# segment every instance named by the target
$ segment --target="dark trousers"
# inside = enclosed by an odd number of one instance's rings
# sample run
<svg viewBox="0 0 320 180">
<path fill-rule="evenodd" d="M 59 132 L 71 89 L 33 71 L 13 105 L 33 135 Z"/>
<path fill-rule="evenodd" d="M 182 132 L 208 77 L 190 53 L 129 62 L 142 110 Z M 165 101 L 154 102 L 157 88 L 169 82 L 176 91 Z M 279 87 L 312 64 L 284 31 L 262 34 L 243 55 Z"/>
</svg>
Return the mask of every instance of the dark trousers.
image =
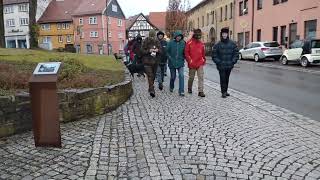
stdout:
<svg viewBox="0 0 320 180">
<path fill-rule="evenodd" d="M 153 64 L 146 65 L 144 66 L 145 70 L 146 75 L 147 74 L 149 89 L 148 88 L 149 93 L 155 93 L 154 84 L 155 79 L 157 71 L 158 65 L 159 64 L 155 63 Z"/>
<path fill-rule="evenodd" d="M 227 93 L 228 89 L 229 81 L 229 79 L 232 69 L 219 69 L 220 79 L 221 93 Z"/>
</svg>

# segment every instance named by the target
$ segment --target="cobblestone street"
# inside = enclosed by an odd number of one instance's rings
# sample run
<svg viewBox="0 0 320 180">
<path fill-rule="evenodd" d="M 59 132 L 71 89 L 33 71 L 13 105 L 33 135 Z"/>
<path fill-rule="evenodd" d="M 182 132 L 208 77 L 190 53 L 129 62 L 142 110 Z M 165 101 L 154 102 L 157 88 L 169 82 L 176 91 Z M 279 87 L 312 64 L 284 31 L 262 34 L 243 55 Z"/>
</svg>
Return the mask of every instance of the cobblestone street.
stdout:
<svg viewBox="0 0 320 180">
<path fill-rule="evenodd" d="M 146 90 L 147 86 L 145 80 L 136 78 L 134 82 L 134 94 L 131 99 L 115 111 L 99 117 L 61 125 L 63 149 L 34 148 L 32 131 L 0 140 L 0 179 L 189 179 L 290 179 L 320 179 L 320 123 L 264 101 L 233 90 L 230 91 L 231 97 L 222 100 L 218 84 L 209 81 L 205 82 L 205 88 L 206 98 L 199 98 L 195 87 L 194 94 L 179 98 L 177 88 L 174 93 L 170 93 L 167 85 L 163 92 L 157 91 L 155 99 L 150 98 Z"/>
</svg>

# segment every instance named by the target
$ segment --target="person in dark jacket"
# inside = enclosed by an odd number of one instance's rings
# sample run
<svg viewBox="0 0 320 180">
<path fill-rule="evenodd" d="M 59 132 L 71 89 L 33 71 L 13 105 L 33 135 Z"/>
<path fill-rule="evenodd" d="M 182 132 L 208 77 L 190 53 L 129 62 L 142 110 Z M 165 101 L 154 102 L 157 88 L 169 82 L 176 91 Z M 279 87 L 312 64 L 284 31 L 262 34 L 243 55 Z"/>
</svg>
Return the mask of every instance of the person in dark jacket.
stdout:
<svg viewBox="0 0 320 180">
<path fill-rule="evenodd" d="M 222 97 L 225 98 L 230 95 L 228 92 L 229 78 L 232 70 L 234 66 L 237 62 L 239 58 L 239 52 L 237 46 L 234 42 L 229 39 L 229 31 L 226 27 L 221 30 L 221 41 L 219 42 L 213 47 L 212 58 L 216 65 L 220 75 L 220 81 Z"/>
<path fill-rule="evenodd" d="M 164 39 L 164 33 L 160 31 L 157 33 L 157 37 L 161 45 L 161 52 L 162 50 L 160 62 L 158 67 L 157 74 L 158 85 L 160 90 L 163 90 L 163 86 L 165 71 L 166 66 L 167 62 L 167 55 L 166 51 L 167 43 Z"/>
<path fill-rule="evenodd" d="M 184 96 L 184 70 L 185 56 L 184 52 L 185 48 L 185 41 L 182 39 L 184 38 L 183 34 L 179 31 L 178 31 L 176 32 L 175 32 L 172 40 L 168 43 L 167 47 L 168 63 L 170 70 L 171 77 L 170 80 L 170 92 L 173 92 L 174 88 L 174 85 L 176 77 L 176 71 L 178 71 L 179 77 L 179 94 L 180 96 Z"/>
<path fill-rule="evenodd" d="M 159 62 L 160 64 L 161 54 L 162 53 L 161 50 L 162 48 L 159 41 L 156 38 L 156 34 L 154 30 L 150 30 L 149 33 L 149 37 L 145 39 L 142 45 L 142 59 L 145 69 L 145 71 L 148 77 L 149 91 L 151 97 L 155 97 L 154 82 L 158 66 Z"/>
<path fill-rule="evenodd" d="M 134 54 L 134 58 L 133 63 L 136 64 L 141 64 L 142 62 L 142 53 L 141 49 L 142 45 L 142 38 L 140 34 L 139 33 L 136 37 L 134 42 L 132 46 L 132 50 Z"/>
</svg>

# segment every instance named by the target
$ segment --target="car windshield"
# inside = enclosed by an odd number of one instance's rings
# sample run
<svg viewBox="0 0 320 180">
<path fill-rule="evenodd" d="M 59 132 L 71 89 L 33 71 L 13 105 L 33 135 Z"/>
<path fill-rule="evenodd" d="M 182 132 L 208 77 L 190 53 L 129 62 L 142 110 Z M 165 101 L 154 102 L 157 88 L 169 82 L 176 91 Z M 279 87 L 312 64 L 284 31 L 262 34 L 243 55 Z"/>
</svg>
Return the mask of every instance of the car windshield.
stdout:
<svg viewBox="0 0 320 180">
<path fill-rule="evenodd" d="M 312 42 L 312 48 L 320 48 L 320 40 L 315 40 L 313 41 Z"/>
<path fill-rule="evenodd" d="M 278 42 L 267 42 L 269 43 L 264 43 L 264 46 L 267 47 L 279 47 L 280 46 Z"/>
<path fill-rule="evenodd" d="M 290 46 L 290 48 L 302 48 L 304 46 L 304 42 L 299 40 L 297 40 L 293 42 Z"/>
</svg>

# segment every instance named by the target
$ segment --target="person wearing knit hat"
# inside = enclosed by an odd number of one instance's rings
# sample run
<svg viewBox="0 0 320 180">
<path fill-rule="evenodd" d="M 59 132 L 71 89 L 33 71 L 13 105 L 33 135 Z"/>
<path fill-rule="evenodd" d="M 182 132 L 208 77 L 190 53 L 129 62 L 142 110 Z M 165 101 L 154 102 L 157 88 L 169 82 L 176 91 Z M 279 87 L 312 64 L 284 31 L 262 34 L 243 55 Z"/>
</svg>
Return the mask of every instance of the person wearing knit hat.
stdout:
<svg viewBox="0 0 320 180">
<path fill-rule="evenodd" d="M 148 91 L 149 91 L 151 97 L 155 98 L 155 94 L 154 83 L 157 70 L 160 60 L 162 51 L 161 50 L 162 48 L 160 43 L 157 39 L 156 37 L 156 33 L 154 30 L 150 30 L 149 33 L 149 37 L 144 40 L 142 44 L 142 55 L 143 55 L 142 59 L 144 66 L 144 68 L 148 78 L 148 83 L 149 87 Z"/>
<path fill-rule="evenodd" d="M 231 95 L 228 93 L 229 79 L 232 70 L 234 66 L 237 62 L 239 58 L 239 51 L 237 46 L 235 42 L 231 41 L 229 38 L 229 29 L 224 27 L 221 31 L 220 35 L 221 40 L 215 45 L 214 45 L 212 53 L 212 59 L 216 65 L 219 72 L 220 78 L 220 84 L 221 88 L 222 98 L 225 98 Z"/>
<path fill-rule="evenodd" d="M 194 30 L 192 38 L 186 43 L 185 54 L 189 69 L 188 91 L 188 93 L 192 94 L 192 88 L 195 75 L 197 72 L 198 80 L 198 96 L 203 97 L 205 97 L 204 90 L 204 66 L 206 63 L 205 50 L 205 46 L 203 42 L 201 41 L 202 35 L 202 33 L 200 29 L 195 29 L 197 30 Z"/>
<path fill-rule="evenodd" d="M 157 38 L 161 45 L 162 50 L 161 48 L 162 53 L 161 54 L 161 59 L 158 68 L 157 72 L 157 76 L 158 86 L 160 90 L 163 90 L 163 85 L 165 73 L 165 71 L 167 67 L 167 55 L 166 51 L 167 43 L 164 39 L 164 35 L 166 35 L 161 31 L 160 30 L 157 34 Z"/>
</svg>

